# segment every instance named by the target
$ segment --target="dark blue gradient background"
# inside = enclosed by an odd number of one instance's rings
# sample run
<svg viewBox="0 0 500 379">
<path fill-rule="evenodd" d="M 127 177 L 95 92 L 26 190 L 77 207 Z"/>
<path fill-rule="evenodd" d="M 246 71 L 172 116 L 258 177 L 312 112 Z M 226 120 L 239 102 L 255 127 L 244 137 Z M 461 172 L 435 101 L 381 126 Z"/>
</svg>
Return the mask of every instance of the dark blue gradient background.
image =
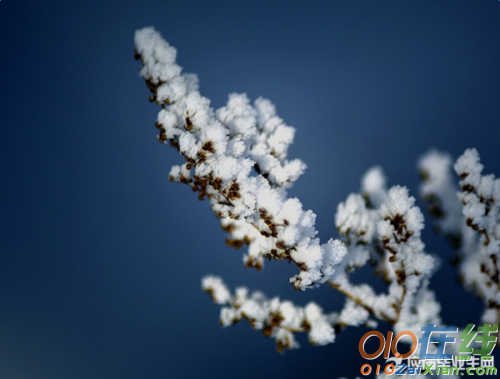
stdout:
<svg viewBox="0 0 500 379">
<path fill-rule="evenodd" d="M 147 102 L 149 93 L 137 74 L 139 63 L 133 60 L 133 36 L 135 29 L 153 24 L 178 51 L 178 61 L 187 71 L 199 74 L 202 92 L 216 108 L 224 104 L 229 92 L 245 92 L 253 99 L 261 95 L 271 99 L 286 122 L 298 128 L 290 156 L 302 158 L 310 167 L 290 193 L 318 214 L 317 225 L 323 241 L 336 235 L 333 219 L 337 204 L 359 188 L 359 178 L 374 164 L 383 165 L 391 184 L 405 184 L 416 195 L 418 179 L 415 168 L 417 158 L 433 145 L 457 156 L 467 147 L 477 147 L 488 172 L 500 173 L 500 2 L 495 0 L 354 0 L 332 1 L 87 1 L 81 2 L 4 0 L 0 2 L 0 120 L 0 379 L 276 378 L 357 376 L 362 362 L 356 346 L 365 328 L 355 328 L 342 332 L 333 346 L 313 347 L 301 336 L 302 349 L 278 355 L 272 342 L 245 323 L 223 330 L 218 323 L 219 310 L 200 289 L 200 278 L 209 272 L 223 276 L 230 286 L 244 285 L 302 303 L 315 299 L 328 311 L 340 310 L 344 298 L 327 287 L 300 293 L 293 290 L 287 279 L 298 270 L 282 262 L 270 262 L 261 273 L 243 268 L 240 251 L 228 249 L 218 223 L 205 202 L 201 204 L 187 187 L 167 182 L 169 167 L 181 159 L 173 150 L 156 142 L 154 123 L 159 108 Z M 443 305 L 442 317 L 447 324 L 477 323 L 483 305 L 461 289 L 449 262 L 451 250 L 426 227 L 427 249 L 442 256 L 443 266 L 431 283 Z M 357 281 L 372 280 L 370 269 L 357 274 Z"/>
</svg>

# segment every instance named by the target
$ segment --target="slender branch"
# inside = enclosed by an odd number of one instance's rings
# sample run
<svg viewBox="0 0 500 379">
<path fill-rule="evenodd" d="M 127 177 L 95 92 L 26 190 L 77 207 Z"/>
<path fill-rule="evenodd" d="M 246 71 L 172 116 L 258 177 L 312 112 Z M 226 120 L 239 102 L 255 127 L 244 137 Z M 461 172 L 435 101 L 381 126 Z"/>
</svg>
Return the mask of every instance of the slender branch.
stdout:
<svg viewBox="0 0 500 379">
<path fill-rule="evenodd" d="M 342 289 L 340 285 L 330 282 L 328 282 L 329 285 L 344 295 L 358 305 L 363 308 L 370 313 L 370 314 L 380 318 L 387 322 L 391 325 L 394 325 L 397 321 L 382 313 L 378 314 L 374 309 L 366 304 L 360 299 L 347 291 L 344 289 Z"/>
</svg>

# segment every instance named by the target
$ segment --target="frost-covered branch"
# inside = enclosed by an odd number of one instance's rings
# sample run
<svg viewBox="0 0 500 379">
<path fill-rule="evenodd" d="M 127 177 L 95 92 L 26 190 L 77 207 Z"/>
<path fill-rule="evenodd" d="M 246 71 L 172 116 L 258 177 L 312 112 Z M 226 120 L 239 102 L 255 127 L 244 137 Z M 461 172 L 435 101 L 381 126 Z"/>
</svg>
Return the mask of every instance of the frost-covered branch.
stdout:
<svg viewBox="0 0 500 379">
<path fill-rule="evenodd" d="M 424 155 L 419 162 L 419 168 L 423 181 L 420 191 L 430 210 L 435 219 L 436 228 L 448 237 L 456 251 L 456 257 L 461 281 L 465 288 L 475 293 L 484 303 L 486 308 L 482 317 L 483 322 L 494 324 L 500 324 L 500 275 L 499 271 L 500 245 L 500 179 L 495 179 L 494 175 L 482 175 L 483 166 L 480 162 L 479 153 L 474 149 L 468 149 L 456 162 L 453 168 L 459 178 L 459 188 L 452 182 L 452 160 L 449 155 L 433 150 Z"/>
<path fill-rule="evenodd" d="M 359 308 L 352 300 L 347 300 L 346 305 L 342 313 L 324 314 L 320 306 L 313 302 L 309 303 L 304 307 L 297 306 L 289 301 L 282 301 L 277 297 L 270 299 L 260 292 L 249 293 L 248 289 L 244 287 L 236 288 L 234 296 L 219 277 L 207 276 L 202 280 L 202 289 L 209 293 L 215 303 L 223 306 L 220 315 L 220 322 L 222 326 L 227 327 L 244 319 L 248 321 L 254 329 L 262 330 L 263 336 L 275 338 L 278 352 L 288 349 L 298 348 L 299 345 L 295 338 L 295 333 L 308 333 L 310 343 L 316 345 L 323 345 L 334 342 L 335 336 L 335 330 L 340 330 L 347 326 L 355 326 L 365 323 L 369 316 L 366 311 L 359 312 Z"/>
<path fill-rule="evenodd" d="M 240 287 L 232 293 L 218 276 L 205 276 L 201 286 L 221 308 L 220 321 L 225 327 L 244 319 L 265 335 L 275 339 L 279 351 L 298 347 L 295 333 L 308 333 L 310 342 L 319 345 L 333 342 L 338 331 L 348 326 L 366 325 L 372 328 L 379 320 L 389 323 L 397 333 L 408 330 L 419 336 L 423 325 L 441 324 L 440 306 L 429 286 L 430 278 L 437 268 L 437 260 L 426 251 L 421 236 L 425 218 L 406 187 L 399 186 L 387 187 L 382 168 L 371 168 L 362 179 L 360 193 L 351 195 L 338 206 L 334 221 L 341 237 L 321 244 L 315 228 L 315 214 L 310 210 L 304 210 L 300 201 L 287 195 L 287 191 L 307 168 L 301 160 L 288 158 L 287 152 L 296 130 L 284 123 L 269 100 L 258 98 L 252 104 L 245 94 L 231 94 L 226 105 L 217 110 L 211 109 L 209 100 L 200 94 L 196 75 L 183 73 L 175 61 L 176 51 L 151 27 L 135 32 L 135 57 L 143 62 L 140 72 L 152 94 L 150 100 L 161 106 L 156 123 L 159 142 L 169 144 L 178 150 L 185 162 L 170 168 L 170 180 L 188 185 L 202 200 L 206 198 L 227 234 L 227 245 L 237 248 L 247 246 L 243 259 L 245 266 L 261 270 L 265 260 L 286 260 L 294 263 L 300 272 L 289 280 L 296 289 L 303 290 L 327 284 L 347 297 L 342 311 L 327 314 L 314 302 L 301 306 Z M 481 175 L 482 167 L 476 150 L 467 150 L 454 166 L 460 180 L 461 192 L 453 184 L 451 172 L 452 159 L 447 155 L 433 151 L 423 157 L 419 164 L 424 181 L 421 192 L 436 220 L 435 226 L 457 247 L 463 284 L 484 300 L 487 310 L 483 316 L 483 322 L 500 323 L 500 281 L 499 262 L 500 218 L 499 214 L 500 179 Z M 349 275 L 369 263 L 387 284 L 387 291 L 378 294 L 368 283 L 353 284 Z"/>
<path fill-rule="evenodd" d="M 398 186 L 386 190 L 386 181 L 381 168 L 375 167 L 367 172 L 361 181 L 361 194 L 351 194 L 344 203 L 339 204 L 335 220 L 340 234 L 344 236 L 348 252 L 330 281 L 331 285 L 362 306 L 378 319 L 384 320 L 393 325 L 396 331 L 411 330 L 417 333 L 420 326 L 429 323 L 439 323 L 440 306 L 436 301 L 433 292 L 428 289 L 429 280 L 437 265 L 435 259 L 424 250 L 425 246 L 421 239 L 421 231 L 423 227 L 423 215 L 415 204 L 415 199 L 410 197 L 406 188 Z M 388 291 L 384 294 L 376 294 L 369 284 L 354 285 L 349 282 L 348 274 L 367 263 L 375 265 L 377 273 L 382 276 L 388 285 Z"/>
<path fill-rule="evenodd" d="M 277 115 L 274 106 L 267 100 L 259 97 L 252 106 L 245 94 L 232 94 L 226 106 L 214 111 L 210 106 L 210 101 L 198 93 L 198 81 L 193 74 L 183 74 L 181 68 L 175 63 L 176 50 L 165 42 L 153 28 L 146 28 L 135 32 L 136 57 L 144 64 L 140 72 L 152 93 L 151 100 L 162 106 L 156 124 L 159 131 L 158 140 L 163 143 L 168 142 L 177 149 L 185 159 L 185 164 L 173 166 L 169 176 L 172 181 L 185 183 L 198 193 L 200 199 L 207 197 L 216 216 L 221 219 L 221 225 L 229 233 L 228 244 L 238 247 L 244 244 L 249 246 L 244 258 L 245 265 L 259 269 L 263 266 L 263 258 L 288 260 L 294 262 L 301 272 L 290 280 L 296 288 L 302 290 L 327 282 L 331 277 L 346 251 L 344 244 L 332 239 L 321 245 L 315 227 L 315 214 L 309 210 L 303 210 L 300 201 L 295 198 L 288 198 L 286 191 L 304 171 L 306 165 L 298 159 L 287 160 L 287 151 L 294 138 L 294 128 L 286 125 Z"/>
<path fill-rule="evenodd" d="M 267 100 L 260 98 L 252 105 L 245 95 L 237 94 L 230 95 L 227 105 L 215 111 L 209 106 L 209 100 L 200 95 L 196 76 L 184 73 L 175 61 L 176 52 L 152 27 L 136 31 L 136 56 L 144 64 L 140 72 L 152 94 L 150 99 L 162 106 L 156 124 L 159 131 L 158 141 L 173 145 L 185 159 L 185 164 L 173 166 L 170 173 L 170 180 L 187 184 L 203 198 L 207 197 L 216 216 L 220 218 L 222 227 L 229 233 L 228 244 L 237 248 L 248 244 L 244 265 L 260 269 L 263 265 L 263 258 L 289 260 L 296 264 L 300 272 L 290 280 L 297 289 L 303 290 L 326 282 L 348 297 L 348 307 L 355 306 L 362 318 L 372 317 L 397 325 L 403 323 L 401 314 L 412 315 L 405 323 L 416 321 L 414 314 L 424 317 L 416 310 L 415 298 L 433 299 L 433 295 L 426 288 L 435 262 L 425 251 L 419 234 L 423 226 L 423 217 L 405 188 L 397 186 L 387 190 L 381 169 L 371 170 L 364 179 L 362 186 L 363 195 L 352 195 L 337 209 L 336 222 L 344 241 L 332 239 L 321 245 L 315 229 L 315 214 L 310 210 L 304 211 L 298 198 L 287 198 L 287 190 L 305 169 L 305 164 L 298 160 L 287 160 L 287 148 L 293 142 L 294 129 L 286 124 L 277 116 L 273 105 Z M 389 285 L 388 293 L 377 295 L 369 284 L 352 285 L 347 275 L 369 261 L 376 262 L 378 269 Z M 425 315 L 425 320 L 434 320 L 439 310 L 437 305 L 431 315 Z"/>
</svg>

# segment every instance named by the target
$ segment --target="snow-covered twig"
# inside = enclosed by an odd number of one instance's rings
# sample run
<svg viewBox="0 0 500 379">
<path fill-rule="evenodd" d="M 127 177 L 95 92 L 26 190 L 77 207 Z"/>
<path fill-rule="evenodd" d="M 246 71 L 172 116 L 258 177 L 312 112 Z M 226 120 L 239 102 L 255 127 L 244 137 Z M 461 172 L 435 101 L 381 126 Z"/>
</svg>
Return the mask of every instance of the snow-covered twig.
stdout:
<svg viewBox="0 0 500 379">
<path fill-rule="evenodd" d="M 500 324 L 500 213 L 500 179 L 495 179 L 494 175 L 482 175 L 483 166 L 480 162 L 479 153 L 474 149 L 468 149 L 458 159 L 453 167 L 459 178 L 459 188 L 452 182 L 452 160 L 449 155 L 433 150 L 424 155 L 419 162 L 419 168 L 423 181 L 420 191 L 435 219 L 435 224 L 438 230 L 447 236 L 456 252 L 456 261 L 463 286 L 477 295 L 486 304 L 481 321 L 492 324 Z"/>
<path fill-rule="evenodd" d="M 170 180 L 187 184 L 203 198 L 207 197 L 214 212 L 221 220 L 221 225 L 229 234 L 228 243 L 236 247 L 246 244 L 249 248 L 244 258 L 244 265 L 261 269 L 265 259 L 282 259 L 294 262 L 301 272 L 290 280 L 296 288 L 302 290 L 327 282 L 331 277 L 346 251 L 344 244 L 333 239 L 321 245 L 315 227 L 315 214 L 309 210 L 303 210 L 300 201 L 295 198 L 288 198 L 286 191 L 304 171 L 306 165 L 298 159 L 287 160 L 287 151 L 294 138 L 294 128 L 287 125 L 277 116 L 274 106 L 266 99 L 260 98 L 252 105 L 245 94 L 232 94 L 226 106 L 214 111 L 210 106 L 210 101 L 198 93 L 198 81 L 194 75 L 184 74 L 175 61 L 176 50 L 165 42 L 153 28 L 146 28 L 135 32 L 136 54 L 143 64 L 140 74 L 153 94 L 150 99 L 162 106 L 156 125 L 159 130 L 159 142 L 168 142 L 177 149 L 185 159 L 185 164 L 172 166 Z"/>
<path fill-rule="evenodd" d="M 236 248 L 248 246 L 243 258 L 245 266 L 261 270 L 265 259 L 292 261 L 300 271 L 289 280 L 296 289 L 303 290 L 327 284 L 347 296 L 341 312 L 325 314 L 319 305 L 310 303 L 303 307 L 239 287 L 232 293 L 219 277 L 209 275 L 202 279 L 202 287 L 221 308 L 220 322 L 224 327 L 245 319 L 256 329 L 275 339 L 279 351 L 298 347 L 294 333 L 307 332 L 311 343 L 321 345 L 333 342 L 337 331 L 348 326 L 366 325 L 372 327 L 380 320 L 391 324 L 396 332 L 409 330 L 420 336 L 420 327 L 429 324 L 441 324 L 439 304 L 429 287 L 429 282 L 438 265 L 436 259 L 426 252 L 421 236 L 425 218 L 405 187 L 395 186 L 388 188 L 381 167 L 371 168 L 362 179 L 360 194 L 351 194 L 338 208 L 334 219 L 341 238 L 320 243 L 315 226 L 315 214 L 310 210 L 304 210 L 300 201 L 287 195 L 287 191 L 305 170 L 305 164 L 299 159 L 288 159 L 287 151 L 294 138 L 295 129 L 284 123 L 269 100 L 258 98 L 252 104 L 245 94 L 231 94 L 226 105 L 218 110 L 211 109 L 209 100 L 199 93 L 197 76 L 183 73 L 175 61 L 176 51 L 152 27 L 136 31 L 135 40 L 136 58 L 142 61 L 140 72 L 152 94 L 149 99 L 162 107 L 156 122 L 159 142 L 172 145 L 184 157 L 184 162 L 171 168 L 169 180 L 186 184 L 197 193 L 200 200 L 209 199 L 211 208 L 228 234 L 227 244 Z M 458 247 L 464 284 L 484 299 L 488 310 L 482 319 L 491 323 L 500 321 L 500 276 L 498 267 L 500 226 L 499 214 L 500 182 L 492 176 L 482 176 L 477 152 L 468 149 L 454 166 L 460 178 L 461 193 L 457 194 L 450 175 L 451 157 L 433 151 L 421 159 L 419 166 L 425 180 L 421 190 L 432 214 L 437 217 L 436 226 Z M 378 294 L 369 284 L 352 284 L 348 275 L 367 264 L 372 264 L 388 285 L 387 292 Z"/>
</svg>

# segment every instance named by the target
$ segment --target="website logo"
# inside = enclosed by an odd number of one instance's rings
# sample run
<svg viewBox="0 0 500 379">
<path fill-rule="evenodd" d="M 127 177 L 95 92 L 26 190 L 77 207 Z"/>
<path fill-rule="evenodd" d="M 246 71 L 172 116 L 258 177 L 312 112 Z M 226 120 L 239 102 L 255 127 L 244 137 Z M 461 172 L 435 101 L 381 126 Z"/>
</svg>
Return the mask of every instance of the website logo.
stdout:
<svg viewBox="0 0 500 379">
<path fill-rule="evenodd" d="M 368 360 L 373 360 L 383 355 L 386 360 L 385 366 L 382 370 L 388 375 L 396 374 L 401 375 L 454 375 L 463 374 L 463 369 L 467 374 L 490 375 L 497 375 L 497 370 L 493 363 L 493 358 L 491 354 L 497 342 L 497 337 L 490 333 L 498 333 L 498 324 L 485 324 L 474 331 L 475 325 L 470 324 L 461 332 L 459 342 L 455 336 L 448 336 L 457 333 L 459 328 L 439 326 L 429 324 L 421 328 L 422 336 L 419 340 L 412 331 L 405 331 L 398 333 L 393 339 L 393 331 L 388 331 L 386 339 L 380 331 L 373 330 L 366 333 L 360 340 L 358 347 L 361 356 Z M 372 337 L 379 339 L 379 347 L 372 353 L 367 352 L 365 348 L 367 340 Z M 406 336 L 408 343 L 411 338 L 411 348 L 405 353 L 399 353 L 398 348 L 398 342 Z M 373 368 L 371 364 L 365 363 L 360 370 L 363 375 L 371 374 Z M 376 374 L 380 374 L 381 368 L 378 363 L 374 369 Z M 417 351 L 420 344 L 418 358 L 412 358 Z M 456 354 L 446 353 L 448 344 L 451 351 Z M 460 343 L 458 347 L 453 345 Z M 407 363 L 402 362 L 406 359 Z"/>
</svg>

